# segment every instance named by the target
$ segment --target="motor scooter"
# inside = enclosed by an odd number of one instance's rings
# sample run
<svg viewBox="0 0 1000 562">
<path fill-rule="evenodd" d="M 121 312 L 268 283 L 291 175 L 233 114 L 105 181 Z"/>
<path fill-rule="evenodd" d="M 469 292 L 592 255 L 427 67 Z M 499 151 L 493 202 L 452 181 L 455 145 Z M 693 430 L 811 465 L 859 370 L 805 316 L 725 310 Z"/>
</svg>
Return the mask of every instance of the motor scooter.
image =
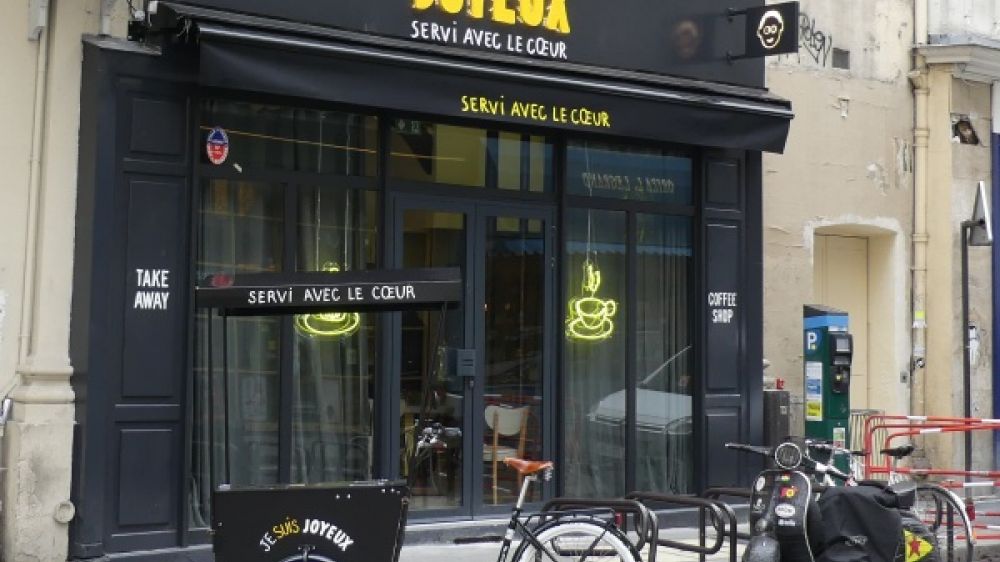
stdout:
<svg viewBox="0 0 1000 562">
<path fill-rule="evenodd" d="M 728 443 L 727 448 L 758 454 L 772 461 L 776 468 L 765 468 L 754 481 L 751 495 L 749 520 L 751 538 L 743 554 L 743 562 L 940 562 L 935 535 L 910 512 L 917 492 L 912 483 L 891 487 L 875 482 L 856 482 L 852 476 L 813 457 L 829 458 L 831 447 L 828 443 L 789 438 L 774 448 Z M 830 477 L 843 481 L 845 486 L 829 486 Z"/>
</svg>

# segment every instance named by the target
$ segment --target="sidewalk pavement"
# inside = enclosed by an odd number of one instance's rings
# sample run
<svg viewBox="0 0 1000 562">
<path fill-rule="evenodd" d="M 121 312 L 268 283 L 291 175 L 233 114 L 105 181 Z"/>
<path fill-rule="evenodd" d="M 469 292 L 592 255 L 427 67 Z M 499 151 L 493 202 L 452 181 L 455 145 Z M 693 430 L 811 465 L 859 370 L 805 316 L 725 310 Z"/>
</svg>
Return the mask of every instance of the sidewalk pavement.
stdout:
<svg viewBox="0 0 1000 562">
<path fill-rule="evenodd" d="M 480 542 L 457 544 L 453 542 L 434 544 L 416 544 L 403 546 L 398 562 L 495 562 L 499 553 L 500 543 L 497 539 L 495 542 Z M 699 554 L 660 546 L 657 550 L 656 562 L 699 562 Z M 1000 541 L 983 541 L 975 547 L 973 559 L 977 562 L 1000 562 Z M 660 530 L 660 537 L 693 545 L 698 545 L 697 528 L 672 528 Z M 706 562 L 731 562 L 728 540 L 719 552 L 706 556 Z M 736 562 L 741 560 L 745 544 L 741 543 L 737 547 Z M 648 547 L 641 552 L 644 561 L 648 561 Z M 964 562 L 964 556 L 958 553 L 954 562 Z M 947 556 L 942 552 L 941 562 L 948 562 Z M 710 535 L 708 542 L 713 542 L 715 537 Z M 510 552 L 516 548 L 516 543 Z"/>
<path fill-rule="evenodd" d="M 479 542 L 459 544 L 452 543 L 404 545 L 398 562 L 495 562 L 500 551 L 500 543 L 497 539 L 495 542 Z M 699 554 L 666 547 L 658 547 L 656 555 L 656 562 L 699 562 Z M 661 529 L 660 537 L 693 545 L 698 545 L 698 530 L 693 528 L 681 528 Z M 727 541 L 719 552 L 706 556 L 706 562 L 731 562 L 730 553 Z M 740 544 L 737 548 L 736 561 L 740 560 L 744 545 Z M 649 549 L 645 547 L 641 553 L 644 560 L 648 560 Z M 715 539 L 711 535 L 707 540 L 711 543 Z M 510 552 L 517 548 L 515 544 Z"/>
</svg>

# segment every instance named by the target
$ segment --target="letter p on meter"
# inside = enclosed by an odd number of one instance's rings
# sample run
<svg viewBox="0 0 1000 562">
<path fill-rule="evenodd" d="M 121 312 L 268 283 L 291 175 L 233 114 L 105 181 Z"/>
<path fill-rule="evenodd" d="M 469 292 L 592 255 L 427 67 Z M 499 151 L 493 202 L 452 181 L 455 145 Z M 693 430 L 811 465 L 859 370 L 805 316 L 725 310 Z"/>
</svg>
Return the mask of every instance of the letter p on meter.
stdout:
<svg viewBox="0 0 1000 562">
<path fill-rule="evenodd" d="M 806 335 L 806 342 L 808 351 L 813 351 L 817 349 L 818 337 L 818 333 L 814 331 L 808 331 Z"/>
</svg>

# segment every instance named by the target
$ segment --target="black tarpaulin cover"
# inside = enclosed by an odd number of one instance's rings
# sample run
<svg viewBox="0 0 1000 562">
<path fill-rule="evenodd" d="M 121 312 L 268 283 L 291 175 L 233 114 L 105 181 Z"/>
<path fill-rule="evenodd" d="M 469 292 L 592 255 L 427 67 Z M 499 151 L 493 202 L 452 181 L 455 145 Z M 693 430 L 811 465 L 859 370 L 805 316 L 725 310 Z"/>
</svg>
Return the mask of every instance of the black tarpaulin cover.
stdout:
<svg viewBox="0 0 1000 562">
<path fill-rule="evenodd" d="M 830 488 L 824 492 L 819 501 L 823 522 L 824 548 L 816 562 L 893 562 L 902 537 L 902 525 L 897 496 L 891 491 L 872 486 Z"/>
<path fill-rule="evenodd" d="M 357 45 L 326 39 L 199 22 L 200 81 L 205 86 L 267 93 L 424 114 L 481 119 L 505 123 L 713 147 L 783 152 L 792 114 L 789 103 L 764 91 L 720 86 L 696 81 L 686 90 L 656 84 L 565 74 L 379 47 Z M 523 107 L 538 106 L 528 114 L 516 115 L 515 102 Z M 479 100 L 487 100 L 491 111 L 483 111 Z"/>
</svg>

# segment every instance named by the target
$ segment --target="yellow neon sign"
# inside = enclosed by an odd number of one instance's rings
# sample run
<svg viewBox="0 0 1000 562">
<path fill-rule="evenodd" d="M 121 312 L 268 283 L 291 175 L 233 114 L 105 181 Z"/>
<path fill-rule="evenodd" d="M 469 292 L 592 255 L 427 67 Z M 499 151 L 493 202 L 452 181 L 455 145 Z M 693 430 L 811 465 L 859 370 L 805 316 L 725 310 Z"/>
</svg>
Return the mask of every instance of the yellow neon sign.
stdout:
<svg viewBox="0 0 1000 562">
<path fill-rule="evenodd" d="M 614 330 L 613 318 L 617 311 L 618 302 L 614 299 L 602 299 L 595 297 L 601 283 L 601 272 L 595 268 L 591 261 L 587 259 L 584 263 L 584 279 L 582 285 L 584 296 L 571 298 L 568 303 L 568 315 L 566 321 L 566 336 L 570 339 L 585 341 L 598 341 L 606 339 L 612 335 Z"/>
<path fill-rule="evenodd" d="M 352 335 L 360 328 L 360 313 L 331 312 L 314 314 L 296 315 L 294 321 L 296 329 L 305 336 L 323 338 L 331 338 Z M 320 270 L 327 272 L 340 272 L 339 266 L 331 262 L 326 262 Z"/>
</svg>

